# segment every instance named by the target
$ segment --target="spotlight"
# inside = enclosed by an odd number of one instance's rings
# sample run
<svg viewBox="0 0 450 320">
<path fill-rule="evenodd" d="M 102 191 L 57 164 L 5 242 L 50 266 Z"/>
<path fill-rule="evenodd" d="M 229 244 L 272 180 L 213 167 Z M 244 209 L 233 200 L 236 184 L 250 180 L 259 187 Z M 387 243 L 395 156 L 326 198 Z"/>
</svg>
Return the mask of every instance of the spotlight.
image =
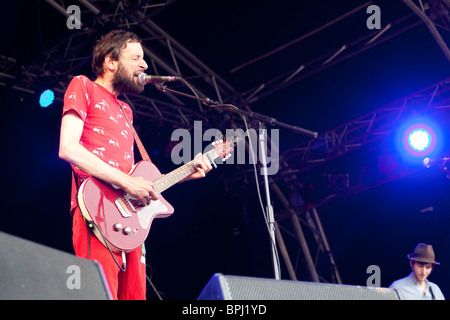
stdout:
<svg viewBox="0 0 450 320">
<path fill-rule="evenodd" d="M 401 131 L 401 142 L 402 150 L 409 156 L 415 158 L 422 157 L 422 158 L 430 154 L 435 151 L 438 146 L 438 136 L 434 127 L 431 125 L 424 122 L 415 122 L 409 124 L 406 128 Z"/>
<path fill-rule="evenodd" d="M 432 138 L 429 132 L 423 129 L 414 129 L 413 131 L 409 133 L 408 142 L 410 146 L 413 150 L 419 151 L 424 151 L 428 148 L 429 148 L 431 144 Z"/>
<path fill-rule="evenodd" d="M 53 91 L 49 89 L 46 90 L 41 93 L 39 101 L 40 106 L 44 108 L 49 106 L 53 103 L 55 96 Z"/>
</svg>

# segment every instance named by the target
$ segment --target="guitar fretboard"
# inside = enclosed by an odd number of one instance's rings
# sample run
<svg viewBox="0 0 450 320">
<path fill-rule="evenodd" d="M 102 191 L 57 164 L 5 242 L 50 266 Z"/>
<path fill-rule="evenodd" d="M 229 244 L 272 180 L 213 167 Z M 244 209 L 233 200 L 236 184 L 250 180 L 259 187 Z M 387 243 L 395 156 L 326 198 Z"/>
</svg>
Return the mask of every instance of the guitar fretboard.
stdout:
<svg viewBox="0 0 450 320">
<path fill-rule="evenodd" d="M 189 176 L 191 174 L 197 171 L 198 167 L 197 161 L 194 159 L 182 166 L 159 178 L 154 181 L 154 185 L 156 193 L 161 193 L 172 186 Z M 213 149 L 202 155 L 202 158 L 209 160 L 206 154 L 209 154 L 213 160 L 218 157 L 218 153 Z"/>
</svg>

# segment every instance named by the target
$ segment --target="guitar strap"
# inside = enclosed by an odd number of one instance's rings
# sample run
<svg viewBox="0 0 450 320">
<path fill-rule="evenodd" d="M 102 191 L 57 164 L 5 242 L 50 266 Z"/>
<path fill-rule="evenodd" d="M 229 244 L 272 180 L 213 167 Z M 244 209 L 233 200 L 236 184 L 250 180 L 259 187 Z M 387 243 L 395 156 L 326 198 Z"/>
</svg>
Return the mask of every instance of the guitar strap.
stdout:
<svg viewBox="0 0 450 320">
<path fill-rule="evenodd" d="M 122 104 L 119 104 L 122 112 L 124 115 L 132 131 L 137 146 L 141 155 L 142 159 L 147 161 L 151 162 L 150 158 L 143 145 L 133 125 L 124 111 L 123 108 Z"/>
<path fill-rule="evenodd" d="M 75 196 L 75 198 L 77 201 L 78 204 L 78 193 L 77 195 L 80 185 L 79 178 L 77 176 L 75 172 L 72 167 L 72 178 L 75 184 L 75 185 L 77 192 Z M 74 209 L 73 207 L 70 213 L 72 217 L 74 212 L 76 208 L 77 207 L 74 207 Z"/>
</svg>

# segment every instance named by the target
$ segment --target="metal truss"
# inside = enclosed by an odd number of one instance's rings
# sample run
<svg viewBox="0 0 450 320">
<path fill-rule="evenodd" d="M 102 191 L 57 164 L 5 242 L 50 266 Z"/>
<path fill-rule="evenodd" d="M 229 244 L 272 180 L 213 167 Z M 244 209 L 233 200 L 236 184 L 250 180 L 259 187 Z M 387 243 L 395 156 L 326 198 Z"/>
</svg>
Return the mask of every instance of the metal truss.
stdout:
<svg viewBox="0 0 450 320">
<path fill-rule="evenodd" d="M 425 24 L 428 28 L 445 56 L 450 63 L 450 52 L 444 39 L 439 32 L 440 30 L 446 33 L 450 32 L 450 3 L 446 0 L 435 0 L 425 1 L 419 0 L 417 6 L 412 0 L 402 0 L 412 11 L 406 14 L 399 14 L 394 20 L 387 23 L 380 29 L 367 30 L 357 38 L 351 38 L 346 42 L 335 48 L 310 60 L 300 62 L 295 66 L 275 76 L 271 76 L 269 80 L 259 84 L 241 93 L 242 96 L 247 103 L 253 103 L 326 69 L 353 57 L 361 53 L 396 37 L 412 29 Z M 258 63 L 307 39 L 339 23 L 364 10 L 371 5 L 377 4 L 377 1 L 369 1 L 332 20 L 320 27 L 262 55 L 231 69 L 232 74 L 253 64 Z"/>
<path fill-rule="evenodd" d="M 327 52 L 316 55 L 312 60 L 296 61 L 297 65 L 275 76 L 271 76 L 269 80 L 255 86 L 241 93 L 247 103 L 253 103 L 324 70 L 355 56 L 361 53 L 396 37 L 420 25 L 421 22 L 412 12 L 405 15 L 399 14 L 396 19 L 385 24 L 382 29 L 378 29 L 370 30 L 364 26 L 359 26 L 358 30 L 363 30 L 358 37 L 348 38 L 347 42 L 341 43 L 338 47 L 332 48 Z M 232 69 L 231 72 L 236 72 L 249 66 L 258 63 L 262 63 L 270 57 L 288 49 L 292 46 L 306 41 L 310 38 L 320 33 L 332 28 L 336 25 L 349 19 L 364 10 L 369 6 L 378 3 L 375 1 L 369 1 L 358 6 L 353 9 L 292 41 L 238 66 Z M 344 33 L 341 37 L 345 37 Z"/>
<path fill-rule="evenodd" d="M 439 47 L 442 51 L 448 61 L 450 62 L 450 51 L 445 41 L 437 29 L 439 27 L 449 31 L 449 24 L 450 20 L 449 16 L 450 4 L 447 0 L 431 0 L 425 4 L 420 0 L 418 1 L 420 5 L 416 5 L 413 0 L 402 0 L 405 4 L 407 6 L 417 15 L 426 26 L 429 30 L 432 36 L 435 40 Z M 441 24 L 436 20 L 439 20 L 443 23 Z M 429 14 L 427 12 L 429 8 Z"/>
<path fill-rule="evenodd" d="M 249 105 L 273 93 L 296 83 L 317 72 L 350 58 L 421 24 L 431 21 L 441 29 L 448 28 L 448 14 L 443 14 L 442 5 L 448 8 L 447 1 L 429 1 L 430 5 L 422 6 L 428 20 L 414 12 L 400 17 L 384 26 L 382 30 L 368 30 L 356 40 L 352 39 L 327 53 L 305 62 L 299 62 L 291 68 L 244 92 L 239 92 L 152 21 L 152 17 L 175 1 L 126 1 L 98 0 L 94 1 L 80 0 L 76 3 L 81 7 L 81 29 L 72 31 L 69 36 L 50 49 L 43 52 L 41 57 L 31 64 L 21 65 L 12 57 L 0 56 L 0 85 L 31 93 L 36 92 L 40 80 L 53 83 L 58 99 L 62 99 L 64 91 L 72 77 L 83 71 L 90 64 L 91 46 L 98 35 L 114 28 L 127 28 L 138 34 L 143 40 L 144 53 L 150 62 L 153 73 L 175 75 L 184 78 L 200 96 L 213 98 L 222 103 L 231 104 L 251 112 Z M 450 81 L 446 79 L 438 84 L 324 133 L 315 139 L 280 153 L 280 171 L 269 183 L 281 208 L 276 214 L 276 232 L 277 242 L 291 279 L 297 279 L 296 264 L 292 263 L 282 235 L 292 236 L 298 243 L 297 259 L 301 253 L 310 280 L 342 283 L 317 211 L 318 205 L 307 209 L 295 207 L 286 196 L 286 186 L 301 185 L 303 174 L 323 164 L 393 133 L 396 125 L 416 111 L 427 112 L 444 110 L 448 108 Z M 167 92 L 159 95 L 154 91 L 147 95 L 147 90 L 140 96 L 129 95 L 125 97 L 141 121 L 150 122 L 177 127 L 189 127 L 194 120 L 219 121 L 218 128 L 223 118 L 219 117 L 220 109 L 211 109 Z M 301 41 L 358 12 L 374 2 L 369 1 L 293 42 Z M 65 10 L 74 1 L 45 0 L 66 18 L 70 15 Z M 325 256 L 332 274 L 328 279 L 318 273 L 316 268 L 321 256 Z M 246 181 L 252 181 L 247 171 L 243 170 L 237 176 Z M 241 66 L 231 72 L 237 72 L 247 66 Z M 236 115 L 231 123 L 240 120 Z M 279 50 L 289 48 L 288 43 Z"/>
<path fill-rule="evenodd" d="M 315 140 L 308 141 L 284 152 L 282 157 L 289 165 L 290 170 L 287 174 L 306 172 L 321 164 L 334 159 L 352 151 L 359 149 L 363 146 L 393 134 L 402 123 L 412 118 L 443 111 L 447 111 L 450 107 L 450 78 L 447 78 L 418 92 L 393 102 L 372 112 L 359 117 L 331 130 L 326 131 Z"/>
</svg>

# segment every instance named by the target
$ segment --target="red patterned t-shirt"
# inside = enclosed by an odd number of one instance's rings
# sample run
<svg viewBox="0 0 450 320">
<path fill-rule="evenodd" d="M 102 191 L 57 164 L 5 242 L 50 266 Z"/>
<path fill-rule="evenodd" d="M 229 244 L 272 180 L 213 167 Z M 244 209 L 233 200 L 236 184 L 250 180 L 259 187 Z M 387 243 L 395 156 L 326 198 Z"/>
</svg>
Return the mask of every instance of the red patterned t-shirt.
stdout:
<svg viewBox="0 0 450 320">
<path fill-rule="evenodd" d="M 64 97 L 63 116 L 68 111 L 72 110 L 76 112 L 84 122 L 84 126 L 80 142 L 81 145 L 108 164 L 126 173 L 130 172 L 134 163 L 134 138 L 130 127 L 120 107 L 120 104 L 131 122 L 132 120 L 132 111 L 128 104 L 121 101 L 114 95 L 105 88 L 88 79 L 87 77 L 81 75 L 73 78 L 68 87 Z M 71 165 L 75 173 L 80 180 L 80 183 L 89 176 L 74 165 Z M 73 180 L 72 187 L 71 210 L 76 207 L 77 203 L 76 198 L 76 186 Z"/>
</svg>

